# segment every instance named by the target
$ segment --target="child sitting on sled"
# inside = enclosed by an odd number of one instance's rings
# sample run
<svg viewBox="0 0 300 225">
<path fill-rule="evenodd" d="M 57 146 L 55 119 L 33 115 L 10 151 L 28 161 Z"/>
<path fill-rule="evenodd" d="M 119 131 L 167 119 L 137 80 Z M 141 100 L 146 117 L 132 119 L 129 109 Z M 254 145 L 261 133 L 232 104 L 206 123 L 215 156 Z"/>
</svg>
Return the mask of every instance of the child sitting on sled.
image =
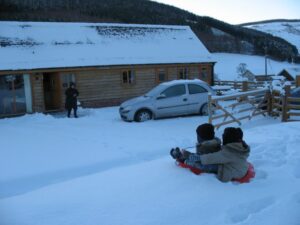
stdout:
<svg viewBox="0 0 300 225">
<path fill-rule="evenodd" d="M 236 179 L 240 179 L 246 175 L 249 167 L 249 163 L 247 161 L 250 151 L 249 147 L 243 140 L 243 131 L 239 128 L 229 127 L 224 130 L 222 138 L 223 140 L 223 144 L 221 150 L 213 153 L 203 154 L 186 154 L 185 150 L 179 151 L 180 152 L 177 156 L 178 161 L 184 160 L 184 163 L 190 166 L 198 168 L 204 172 L 211 172 L 216 173 L 219 180 L 223 182 L 227 182 Z M 173 158 L 178 151 L 176 150 L 171 150 L 171 154 Z"/>
<path fill-rule="evenodd" d="M 221 149 L 221 140 L 217 137 L 215 137 L 214 127 L 213 125 L 208 123 L 204 123 L 204 124 L 199 125 L 196 130 L 197 137 L 196 152 L 197 153 L 192 153 L 184 149 L 180 150 L 178 147 L 171 150 L 170 155 L 179 162 L 184 163 L 185 160 L 189 159 L 189 157 L 195 155 L 199 155 L 217 152 Z M 195 161 L 193 165 L 190 165 L 196 168 L 202 167 L 203 172 L 216 172 L 217 169 L 215 165 L 209 165 L 204 168 L 203 167 L 200 162 L 196 161 Z"/>
</svg>

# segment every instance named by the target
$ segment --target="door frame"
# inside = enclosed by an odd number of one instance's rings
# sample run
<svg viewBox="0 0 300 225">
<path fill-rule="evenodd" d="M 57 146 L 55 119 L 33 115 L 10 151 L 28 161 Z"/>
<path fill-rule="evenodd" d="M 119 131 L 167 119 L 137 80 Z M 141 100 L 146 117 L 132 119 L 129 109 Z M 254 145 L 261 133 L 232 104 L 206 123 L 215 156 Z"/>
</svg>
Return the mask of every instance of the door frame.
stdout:
<svg viewBox="0 0 300 225">
<path fill-rule="evenodd" d="M 61 86 L 61 78 L 59 73 L 57 72 L 48 73 L 43 73 L 43 84 L 44 104 L 44 111 L 47 112 L 55 111 L 59 111 L 62 109 L 62 105 Z M 47 87 L 46 86 L 46 81 L 45 83 L 46 78 L 48 80 Z M 49 96 L 49 99 L 45 99 L 48 98 Z"/>
</svg>

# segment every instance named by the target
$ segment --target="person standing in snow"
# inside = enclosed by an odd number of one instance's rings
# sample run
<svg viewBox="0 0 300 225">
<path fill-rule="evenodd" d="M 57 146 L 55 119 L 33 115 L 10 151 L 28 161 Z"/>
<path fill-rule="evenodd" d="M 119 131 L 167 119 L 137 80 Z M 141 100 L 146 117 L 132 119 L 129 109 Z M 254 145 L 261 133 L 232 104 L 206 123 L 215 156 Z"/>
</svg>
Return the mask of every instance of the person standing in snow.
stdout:
<svg viewBox="0 0 300 225">
<path fill-rule="evenodd" d="M 172 157 L 178 161 L 183 163 L 186 160 L 192 155 L 199 155 L 217 152 L 221 149 L 221 140 L 217 137 L 215 137 L 214 127 L 213 125 L 208 123 L 204 123 L 204 124 L 199 125 L 196 130 L 197 137 L 196 152 L 197 153 L 192 153 L 184 149 L 180 150 L 178 147 L 174 149 L 173 150 L 172 148 L 170 153 Z M 205 171 L 206 172 L 210 172 L 216 167 L 213 165 L 209 165 L 211 166 L 206 166 Z M 195 162 L 193 166 L 197 168 L 203 166 L 201 165 L 196 165 L 200 162 Z"/>
<path fill-rule="evenodd" d="M 217 152 L 213 153 L 205 154 L 201 155 L 195 154 L 190 154 L 184 163 L 188 165 L 197 167 L 200 169 L 205 171 L 207 166 L 211 166 L 210 167 L 211 172 L 215 172 L 219 180 L 223 182 L 227 182 L 235 179 L 239 179 L 243 177 L 247 174 L 248 167 L 249 165 L 247 161 L 250 152 L 250 148 L 243 140 L 243 131 L 239 128 L 229 127 L 224 130 L 222 138 L 223 140 L 223 144 L 221 150 Z M 185 154 L 183 151 L 183 155 Z"/>
<path fill-rule="evenodd" d="M 72 108 L 74 112 L 74 117 L 77 118 L 77 97 L 79 94 L 78 90 L 75 88 L 75 84 L 72 82 L 71 82 L 68 89 L 65 92 L 66 98 L 65 107 L 67 110 L 67 115 L 69 119 L 71 114 Z"/>
</svg>

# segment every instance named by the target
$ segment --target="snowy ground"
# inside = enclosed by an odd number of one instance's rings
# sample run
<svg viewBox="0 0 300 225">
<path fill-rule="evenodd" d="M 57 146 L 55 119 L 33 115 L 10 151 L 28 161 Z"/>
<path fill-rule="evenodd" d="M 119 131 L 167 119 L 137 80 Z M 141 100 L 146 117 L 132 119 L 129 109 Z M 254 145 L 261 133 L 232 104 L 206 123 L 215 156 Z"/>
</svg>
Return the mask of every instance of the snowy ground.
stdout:
<svg viewBox="0 0 300 225">
<path fill-rule="evenodd" d="M 184 169 L 176 167 L 169 155 L 169 148 L 176 146 L 184 147 L 195 146 L 195 128 L 200 124 L 207 121 L 207 117 L 198 116 L 156 120 L 143 123 L 128 123 L 120 120 L 117 107 L 92 110 L 80 110 L 80 119 L 68 119 L 61 115 L 54 116 L 38 114 L 0 120 L 0 134 L 1 138 L 0 159 L 0 225 L 112 225 L 137 224 L 142 225 L 151 224 L 176 225 L 213 224 L 239 224 L 264 225 L 269 224 L 300 225 L 300 154 L 299 147 L 300 139 L 300 122 L 280 123 L 278 119 L 258 117 L 249 122 L 245 121 L 242 126 L 246 140 L 252 149 L 250 160 L 256 167 L 257 177 L 250 184 L 221 183 L 212 175 L 206 174 L 197 176 Z M 216 135 L 221 136 L 224 128 L 220 128 Z"/>
<path fill-rule="evenodd" d="M 257 75 L 265 75 L 265 59 L 263 56 L 249 55 L 238 54 L 220 53 L 212 53 L 213 59 L 217 62 L 215 65 L 215 72 L 220 80 L 232 81 L 240 79 L 238 77 L 237 68 L 241 62 L 246 64 L 246 69 L 250 70 L 253 73 Z M 268 74 L 277 75 L 284 69 L 293 68 L 298 68 L 300 71 L 300 64 L 296 64 L 292 63 L 275 61 L 267 58 L 267 70 Z"/>
</svg>

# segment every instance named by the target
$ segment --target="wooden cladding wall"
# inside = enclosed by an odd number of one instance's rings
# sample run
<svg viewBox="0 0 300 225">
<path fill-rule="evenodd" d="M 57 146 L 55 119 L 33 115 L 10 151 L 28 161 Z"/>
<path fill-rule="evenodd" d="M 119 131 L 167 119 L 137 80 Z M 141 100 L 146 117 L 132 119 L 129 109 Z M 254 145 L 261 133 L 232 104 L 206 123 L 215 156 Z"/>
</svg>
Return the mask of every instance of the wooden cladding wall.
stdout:
<svg viewBox="0 0 300 225">
<path fill-rule="evenodd" d="M 104 69 L 80 71 L 74 72 L 76 84 L 80 94 L 78 99 L 84 107 L 96 107 L 116 105 L 127 99 L 141 95 L 145 93 L 158 84 L 157 79 L 157 69 L 160 68 L 166 69 L 167 73 L 167 80 L 173 80 L 178 79 L 178 74 L 179 68 L 183 68 L 184 66 L 155 66 L 148 68 L 143 67 L 139 68 L 135 67 L 124 67 L 124 69 Z M 188 76 L 189 79 L 197 79 L 201 78 L 201 69 L 200 65 L 187 65 L 189 73 Z M 124 84 L 122 80 L 122 74 L 123 70 L 132 70 L 134 75 L 134 82 L 130 84 Z M 206 66 L 208 74 L 212 69 L 207 64 Z M 65 89 L 63 89 L 61 95 L 64 96 Z M 210 76 L 207 77 L 209 81 Z"/>
<path fill-rule="evenodd" d="M 140 95 L 147 92 L 156 84 L 155 77 L 155 69 L 132 69 L 134 72 L 134 82 L 131 84 L 123 84 L 122 79 L 122 70 L 100 70 L 80 72 L 76 73 L 76 79 L 77 89 L 79 90 L 80 94 L 78 99 L 84 106 L 89 107 L 95 107 L 111 105 L 115 105 L 126 99 Z M 131 68 L 126 68 L 127 70 Z"/>
</svg>

